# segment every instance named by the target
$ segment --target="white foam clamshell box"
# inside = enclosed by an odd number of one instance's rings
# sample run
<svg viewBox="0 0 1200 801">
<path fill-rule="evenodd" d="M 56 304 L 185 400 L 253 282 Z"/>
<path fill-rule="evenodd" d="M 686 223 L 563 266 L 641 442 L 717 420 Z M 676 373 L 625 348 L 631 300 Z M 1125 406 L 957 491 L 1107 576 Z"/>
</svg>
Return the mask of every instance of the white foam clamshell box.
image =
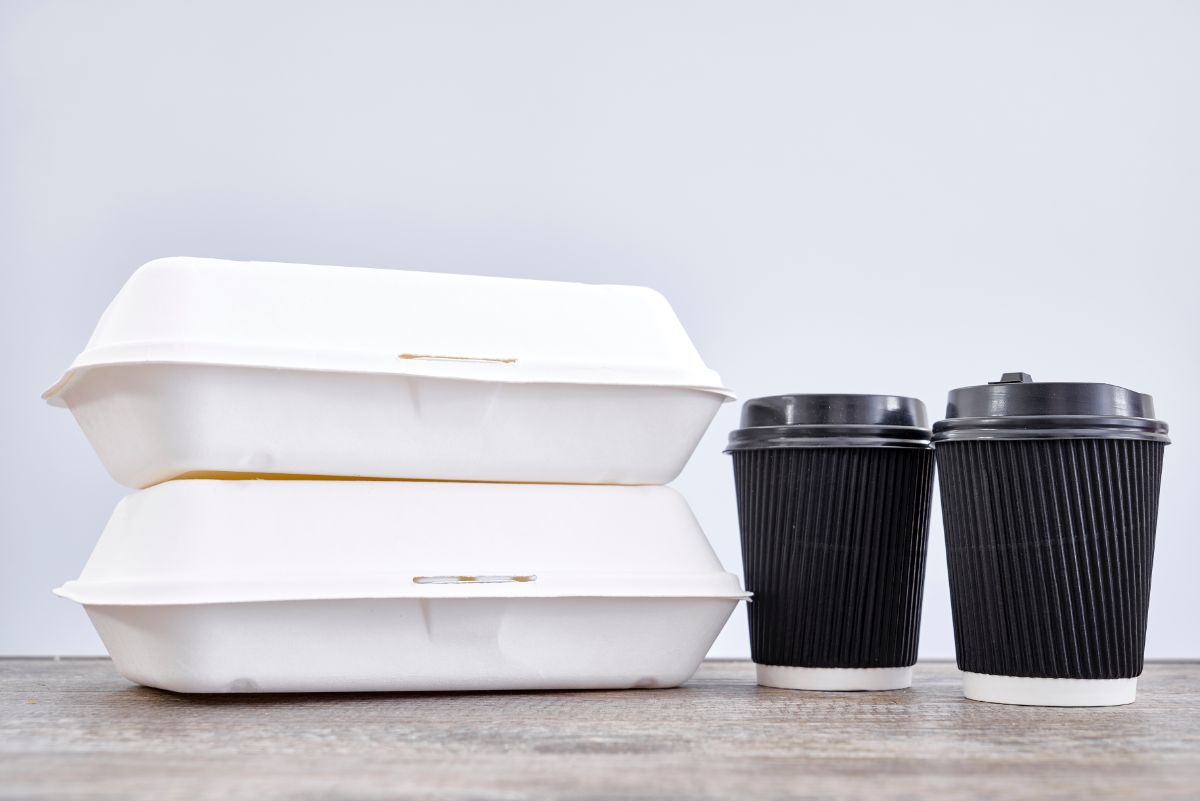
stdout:
<svg viewBox="0 0 1200 801">
<path fill-rule="evenodd" d="M 745 598 L 736 577 L 723 569 L 683 498 L 670 488 L 385 481 L 186 480 L 165 483 L 136 493 L 120 502 L 79 579 L 55 592 L 84 605 L 119 672 L 136 683 L 181 692 L 239 692 L 634 688 L 676 686 L 691 677 L 740 598 Z"/>
<path fill-rule="evenodd" d="M 86 348 L 44 398 L 69 408 L 115 480 L 136 489 L 174 478 L 246 473 L 522 482 L 663 484 L 676 477 L 728 393 L 717 374 L 706 367 L 666 300 L 651 289 L 398 271 L 171 257 L 149 263 L 136 271 L 106 310 Z"/>
</svg>

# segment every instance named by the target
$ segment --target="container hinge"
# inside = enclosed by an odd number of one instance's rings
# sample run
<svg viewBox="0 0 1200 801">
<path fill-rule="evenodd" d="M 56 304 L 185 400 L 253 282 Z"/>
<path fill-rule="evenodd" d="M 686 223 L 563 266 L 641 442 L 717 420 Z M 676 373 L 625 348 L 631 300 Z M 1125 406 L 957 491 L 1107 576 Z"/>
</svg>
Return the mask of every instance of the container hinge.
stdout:
<svg viewBox="0 0 1200 801">
<path fill-rule="evenodd" d="M 515 364 L 519 361 L 515 358 L 481 357 L 446 355 L 402 353 L 398 357 L 403 360 L 425 360 L 429 361 L 433 360 L 463 362 L 497 364 L 504 364 L 508 365 Z"/>
<path fill-rule="evenodd" d="M 484 583 L 488 584 L 497 583 L 525 583 L 537 581 L 536 575 L 448 575 L 446 576 L 413 576 L 413 583 L 418 584 L 469 584 Z"/>
</svg>

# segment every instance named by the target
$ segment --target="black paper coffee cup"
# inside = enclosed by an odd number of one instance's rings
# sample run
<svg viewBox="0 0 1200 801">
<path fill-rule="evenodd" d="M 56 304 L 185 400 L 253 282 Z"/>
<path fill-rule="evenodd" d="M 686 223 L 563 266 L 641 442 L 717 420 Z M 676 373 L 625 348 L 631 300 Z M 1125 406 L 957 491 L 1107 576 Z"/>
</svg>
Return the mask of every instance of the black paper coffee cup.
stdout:
<svg viewBox="0 0 1200 801">
<path fill-rule="evenodd" d="M 1155 419 L 1152 397 L 1108 384 L 1033 382 L 1027 374 L 1013 373 L 992 384 L 952 390 L 946 419 L 934 425 L 958 666 L 964 673 L 964 696 L 980 701 L 1049 706 L 1099 706 L 1132 703 L 1142 668 L 1163 454 L 1168 441 L 1166 424 Z"/>
<path fill-rule="evenodd" d="M 880 690 L 910 687 L 917 650 L 934 464 L 925 407 L 918 399 L 883 395 L 788 395 L 755 399 L 744 404 L 740 428 L 731 434 L 728 446 L 734 464 L 746 588 L 754 595 L 748 607 L 752 655 L 761 685 L 799 689 L 826 690 Z"/>
</svg>

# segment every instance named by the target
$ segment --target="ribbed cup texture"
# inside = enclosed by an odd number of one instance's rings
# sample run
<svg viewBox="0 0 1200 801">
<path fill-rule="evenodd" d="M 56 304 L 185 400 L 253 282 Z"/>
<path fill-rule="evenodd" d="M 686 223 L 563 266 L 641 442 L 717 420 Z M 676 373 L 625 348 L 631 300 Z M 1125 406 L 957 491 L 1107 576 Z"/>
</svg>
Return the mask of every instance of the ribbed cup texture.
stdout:
<svg viewBox="0 0 1200 801">
<path fill-rule="evenodd" d="M 746 587 L 755 594 L 748 608 L 753 661 L 760 664 L 806 667 L 866 668 L 911 666 L 916 661 L 934 461 L 932 450 L 920 448 L 818 448 L 741 450 L 733 452 Z"/>
<path fill-rule="evenodd" d="M 937 451 L 958 665 L 963 671 L 1010 676 L 1095 679 L 1135 678 L 1142 672 L 1143 657 L 1164 443 L 1117 439 L 949 441 L 938 444 Z"/>
</svg>

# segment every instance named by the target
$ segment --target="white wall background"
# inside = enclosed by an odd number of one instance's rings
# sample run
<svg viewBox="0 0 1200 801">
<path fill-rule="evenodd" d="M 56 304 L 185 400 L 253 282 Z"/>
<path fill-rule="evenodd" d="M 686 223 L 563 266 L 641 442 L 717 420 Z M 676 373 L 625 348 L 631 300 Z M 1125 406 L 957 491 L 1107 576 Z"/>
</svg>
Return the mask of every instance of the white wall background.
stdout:
<svg viewBox="0 0 1200 801">
<path fill-rule="evenodd" d="M 0 5 L 0 343 L 0 653 L 77 654 L 102 650 L 82 611 L 48 591 L 77 573 L 122 489 L 108 478 L 67 413 L 44 407 L 37 397 L 83 345 L 105 305 L 137 264 L 161 255 L 189 254 L 652 285 L 669 296 L 704 356 L 744 398 L 787 391 L 891 392 L 922 397 L 937 416 L 948 389 L 1022 369 L 1043 380 L 1105 380 L 1153 393 L 1176 441 L 1167 453 L 1148 649 L 1150 657 L 1200 657 L 1197 514 L 1200 365 L 1200 4 L 1175 2 L 487 2 L 9 2 Z M 728 405 L 678 482 L 728 567 L 739 565 L 731 468 L 720 450 L 739 408 Z M 940 522 L 934 517 L 921 653 L 944 658 L 953 654 Z M 713 653 L 747 654 L 743 614 L 738 611 Z"/>
</svg>

